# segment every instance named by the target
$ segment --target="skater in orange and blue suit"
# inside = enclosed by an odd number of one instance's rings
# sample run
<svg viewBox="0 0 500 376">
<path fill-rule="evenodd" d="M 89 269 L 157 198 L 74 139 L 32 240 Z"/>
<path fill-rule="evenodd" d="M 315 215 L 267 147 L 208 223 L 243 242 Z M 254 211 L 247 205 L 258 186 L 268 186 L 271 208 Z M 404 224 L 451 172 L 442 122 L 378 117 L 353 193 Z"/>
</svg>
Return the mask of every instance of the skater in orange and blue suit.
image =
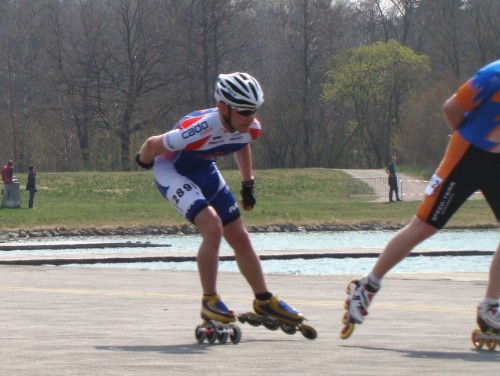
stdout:
<svg viewBox="0 0 500 376">
<path fill-rule="evenodd" d="M 343 323 L 362 323 L 368 312 L 368 306 L 380 287 L 382 279 L 391 269 L 408 255 L 414 247 L 440 230 L 467 199 L 477 190 L 481 191 L 494 214 L 499 225 L 500 217 L 500 59 L 481 68 L 446 101 L 443 107 L 444 117 L 452 132 L 444 157 L 427 185 L 424 198 L 411 222 L 397 233 L 387 244 L 369 274 L 358 280 L 352 281 L 348 286 L 348 309 Z M 484 298 L 477 307 L 477 321 L 481 331 L 500 333 L 500 312 L 499 308 L 500 288 L 500 244 L 490 264 L 489 279 Z M 340 333 L 346 339 L 351 333 Z"/>
</svg>

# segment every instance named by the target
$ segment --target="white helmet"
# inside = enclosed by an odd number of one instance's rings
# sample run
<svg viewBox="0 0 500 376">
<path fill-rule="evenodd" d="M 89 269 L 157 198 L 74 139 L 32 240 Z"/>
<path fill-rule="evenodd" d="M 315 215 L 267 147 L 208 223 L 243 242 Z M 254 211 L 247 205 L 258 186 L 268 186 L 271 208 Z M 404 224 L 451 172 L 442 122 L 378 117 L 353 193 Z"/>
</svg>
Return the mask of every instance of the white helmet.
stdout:
<svg viewBox="0 0 500 376">
<path fill-rule="evenodd" d="M 217 103 L 221 101 L 232 107 L 244 109 L 257 109 L 264 102 L 263 93 L 258 81 L 247 73 L 235 72 L 237 73 L 225 74 L 220 74 L 218 77 L 216 82 L 214 95 Z"/>
</svg>

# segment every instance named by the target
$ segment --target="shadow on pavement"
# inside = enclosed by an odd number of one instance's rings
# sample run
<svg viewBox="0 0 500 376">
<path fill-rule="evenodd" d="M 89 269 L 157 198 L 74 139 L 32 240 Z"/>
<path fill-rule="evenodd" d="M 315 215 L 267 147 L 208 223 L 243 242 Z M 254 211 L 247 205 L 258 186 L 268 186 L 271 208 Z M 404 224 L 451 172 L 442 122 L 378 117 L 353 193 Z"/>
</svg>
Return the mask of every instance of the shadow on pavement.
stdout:
<svg viewBox="0 0 500 376">
<path fill-rule="evenodd" d="M 455 351 L 451 352 L 429 351 L 418 351 L 406 349 L 399 349 L 378 347 L 362 346 L 357 346 L 341 345 L 338 347 L 355 348 L 366 350 L 380 351 L 398 353 L 406 357 L 417 359 L 421 359 L 460 360 L 471 362 L 476 362 L 480 363 L 485 362 L 492 362 L 497 363 L 500 359 L 500 352 L 496 351 L 481 350 L 477 350 L 473 348 L 468 352 L 457 352 Z"/>
</svg>

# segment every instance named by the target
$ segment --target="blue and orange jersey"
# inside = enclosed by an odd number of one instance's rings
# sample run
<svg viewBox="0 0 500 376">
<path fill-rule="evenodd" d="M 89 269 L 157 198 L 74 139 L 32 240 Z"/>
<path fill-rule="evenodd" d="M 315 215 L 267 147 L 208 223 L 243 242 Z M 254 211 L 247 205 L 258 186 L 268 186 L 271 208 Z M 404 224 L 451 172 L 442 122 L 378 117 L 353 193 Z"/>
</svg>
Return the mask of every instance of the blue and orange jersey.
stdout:
<svg viewBox="0 0 500 376">
<path fill-rule="evenodd" d="M 500 153 L 500 59 L 480 69 L 464 84 L 459 89 L 456 94 L 456 100 L 467 112 L 461 125 L 458 130 L 459 134 L 467 141 L 478 148 L 496 153 Z"/>
<path fill-rule="evenodd" d="M 185 116 L 174 126 L 172 130 L 164 134 L 163 139 L 163 144 L 168 151 L 160 155 L 159 158 L 165 158 L 171 160 L 180 171 L 185 169 L 190 170 L 195 170 L 201 167 L 209 165 L 215 162 L 218 157 L 233 153 L 241 149 L 259 136 L 261 131 L 261 127 L 259 122 L 256 118 L 251 125 L 248 133 L 233 132 L 229 132 L 224 129 L 217 107 L 209 109 L 196 111 Z"/>
</svg>

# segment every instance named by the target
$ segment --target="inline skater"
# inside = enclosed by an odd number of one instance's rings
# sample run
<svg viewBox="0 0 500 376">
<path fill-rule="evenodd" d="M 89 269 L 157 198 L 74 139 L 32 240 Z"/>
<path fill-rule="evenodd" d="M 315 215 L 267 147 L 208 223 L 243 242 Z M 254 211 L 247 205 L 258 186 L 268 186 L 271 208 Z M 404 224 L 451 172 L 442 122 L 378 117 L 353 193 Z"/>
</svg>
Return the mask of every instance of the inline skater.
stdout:
<svg viewBox="0 0 500 376">
<path fill-rule="evenodd" d="M 247 73 L 237 73 L 220 74 L 216 80 L 215 93 L 216 107 L 193 112 L 183 117 L 170 131 L 150 137 L 145 141 L 136 157 L 136 161 L 141 167 L 152 168 L 154 179 L 160 192 L 179 214 L 195 225 L 202 238 L 197 257 L 197 264 L 203 292 L 201 312 L 202 319 L 228 323 L 236 321 L 235 313 L 225 305 L 218 294 L 216 286 L 219 248 L 222 236 L 233 249 L 239 269 L 251 287 L 255 295 L 253 306 L 256 313 L 272 317 L 282 322 L 300 324 L 304 319 L 303 315 L 272 294 L 267 288 L 259 259 L 254 250 L 234 197 L 215 164 L 217 157 L 232 153 L 241 175 L 241 205 L 244 210 L 251 211 L 256 203 L 254 195 L 254 179 L 252 175 L 252 156 L 250 143 L 260 135 L 261 127 L 255 113 L 264 101 L 263 92 L 257 80 Z"/>
<path fill-rule="evenodd" d="M 347 291 L 349 296 L 346 302 L 347 311 L 343 319 L 345 326 L 341 332 L 341 337 L 346 338 L 350 335 L 355 324 L 361 324 L 368 313 L 368 308 L 373 298 L 380 288 L 382 279 L 386 273 L 407 256 L 416 245 L 433 235 L 442 228 L 471 194 L 480 189 L 499 223 L 500 215 L 500 59 L 481 68 L 446 101 L 443 107 L 444 117 L 452 132 L 448 146 L 442 161 L 425 189 L 425 196 L 414 217 L 407 226 L 400 230 L 388 243 L 369 274 L 348 284 Z M 477 307 L 477 322 L 482 332 L 500 333 L 500 313 L 499 309 L 500 287 L 500 244 L 490 264 L 488 285 L 483 299 Z"/>
</svg>

